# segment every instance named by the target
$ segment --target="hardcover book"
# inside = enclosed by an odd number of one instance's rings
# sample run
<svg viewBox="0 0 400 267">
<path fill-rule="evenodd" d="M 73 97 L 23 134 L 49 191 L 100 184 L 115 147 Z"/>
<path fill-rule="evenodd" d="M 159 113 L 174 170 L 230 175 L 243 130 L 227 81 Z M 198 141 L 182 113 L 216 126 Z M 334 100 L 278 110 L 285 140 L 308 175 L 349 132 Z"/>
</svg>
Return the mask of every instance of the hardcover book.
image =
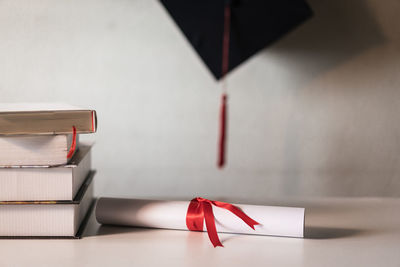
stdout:
<svg viewBox="0 0 400 267">
<path fill-rule="evenodd" d="M 67 156 L 72 143 L 72 135 L 60 134 L 62 135 L 25 136 L 27 135 L 9 136 L 0 136 L 0 166 L 6 167 L 26 165 L 59 165 L 66 164 L 68 160 Z M 76 144 L 75 152 L 78 147 L 78 136 L 76 136 Z"/>
<path fill-rule="evenodd" d="M 4 238 L 17 237 L 33 238 L 36 237 L 54 237 L 52 238 L 67 237 L 74 238 L 81 232 L 93 204 L 93 179 L 94 173 L 92 170 L 89 174 L 81 188 L 73 201 L 32 201 L 28 202 L 20 201 L 4 201 L 0 202 L 0 236 Z"/>
<path fill-rule="evenodd" d="M 50 166 L 24 166 L 0 167 L 0 201 L 29 201 L 52 200 L 73 200 L 78 191 L 89 172 L 91 168 L 91 146 L 81 146 L 68 164 L 54 167 Z"/>
<path fill-rule="evenodd" d="M 67 134 L 72 133 L 72 127 L 75 127 L 77 133 L 92 133 L 96 131 L 96 121 L 97 119 L 95 110 L 84 109 L 69 105 L 53 103 L 16 103 L 14 104 L 0 104 L 0 135 L 36 135 Z"/>
</svg>

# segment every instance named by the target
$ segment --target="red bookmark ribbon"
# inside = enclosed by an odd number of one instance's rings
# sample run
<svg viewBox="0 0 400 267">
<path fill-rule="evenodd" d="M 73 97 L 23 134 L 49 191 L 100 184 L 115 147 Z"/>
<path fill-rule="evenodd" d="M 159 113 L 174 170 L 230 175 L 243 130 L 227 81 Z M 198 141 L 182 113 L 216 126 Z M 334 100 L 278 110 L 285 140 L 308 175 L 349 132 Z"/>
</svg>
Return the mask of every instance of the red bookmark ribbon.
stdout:
<svg viewBox="0 0 400 267">
<path fill-rule="evenodd" d="M 74 154 L 76 147 L 76 135 L 77 137 L 76 127 L 74 126 L 72 126 L 73 133 L 72 138 L 72 143 L 67 155 L 67 159 L 70 159 Z"/>
<path fill-rule="evenodd" d="M 205 219 L 208 236 L 214 247 L 220 246 L 223 247 L 223 246 L 219 239 L 216 228 L 215 224 L 215 220 L 213 212 L 212 205 L 221 208 L 225 209 L 230 211 L 241 219 L 249 226 L 254 230 L 255 230 L 254 226 L 260 224 L 248 216 L 239 208 L 231 204 L 223 202 L 210 200 L 199 197 L 192 199 L 189 205 L 186 217 L 186 225 L 190 231 L 203 231 L 203 223 Z"/>
</svg>

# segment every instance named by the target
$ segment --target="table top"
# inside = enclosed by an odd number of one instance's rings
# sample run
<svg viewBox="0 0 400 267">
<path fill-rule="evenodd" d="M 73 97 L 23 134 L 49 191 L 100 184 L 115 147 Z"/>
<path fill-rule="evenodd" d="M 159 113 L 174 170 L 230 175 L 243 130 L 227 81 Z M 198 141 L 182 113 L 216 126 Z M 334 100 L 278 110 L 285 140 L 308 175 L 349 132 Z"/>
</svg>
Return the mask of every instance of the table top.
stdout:
<svg viewBox="0 0 400 267">
<path fill-rule="evenodd" d="M 400 266 L 400 199 L 390 198 L 326 198 L 278 202 L 272 204 L 306 206 L 306 226 L 304 239 L 250 235 L 218 234 L 225 247 L 221 248 L 213 248 L 206 233 L 184 231 L 107 226 L 100 226 L 92 215 L 87 228 L 82 239 L 36 240 L 0 240 L 0 266 L 152 266 L 249 266 L 386 266 Z"/>
</svg>

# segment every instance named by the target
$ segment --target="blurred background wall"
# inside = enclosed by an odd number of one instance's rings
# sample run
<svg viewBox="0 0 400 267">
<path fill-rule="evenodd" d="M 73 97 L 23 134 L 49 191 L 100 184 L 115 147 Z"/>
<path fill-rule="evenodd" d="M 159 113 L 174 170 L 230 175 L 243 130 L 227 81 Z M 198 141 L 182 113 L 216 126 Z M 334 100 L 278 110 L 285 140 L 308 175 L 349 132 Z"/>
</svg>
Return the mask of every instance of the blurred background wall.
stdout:
<svg viewBox="0 0 400 267">
<path fill-rule="evenodd" d="M 84 136 L 82 140 L 95 140 L 93 163 L 97 171 L 96 193 L 100 195 L 157 198 L 191 198 L 198 195 L 211 198 L 259 201 L 274 197 L 335 196 L 400 196 L 400 0 L 309 0 L 315 16 L 279 41 L 256 55 L 229 75 L 229 118 L 228 165 L 223 171 L 216 169 L 216 150 L 220 87 L 194 52 L 160 3 L 154 0 L 38 0 L 0 0 L 0 102 L 64 102 L 97 109 L 99 122 L 98 133 L 93 136 Z"/>
</svg>

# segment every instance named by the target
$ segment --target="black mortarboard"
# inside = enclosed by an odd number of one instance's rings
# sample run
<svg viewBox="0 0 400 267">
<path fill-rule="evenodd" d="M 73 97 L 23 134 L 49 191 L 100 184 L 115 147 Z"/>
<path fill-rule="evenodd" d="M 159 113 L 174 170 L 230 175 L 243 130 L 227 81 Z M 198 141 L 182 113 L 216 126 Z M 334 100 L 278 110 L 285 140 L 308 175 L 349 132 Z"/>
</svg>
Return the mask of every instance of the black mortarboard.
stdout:
<svg viewBox="0 0 400 267">
<path fill-rule="evenodd" d="M 231 7 L 231 25 L 229 49 L 229 71 L 233 69 L 240 64 L 266 46 L 272 43 L 289 31 L 304 21 L 312 15 L 312 11 L 304 0 L 231 0 L 229 3 Z M 216 78 L 218 79 L 222 77 L 221 69 L 222 59 L 222 49 L 224 25 L 224 8 L 227 2 L 226 0 L 160 0 L 194 48 Z"/>
<path fill-rule="evenodd" d="M 194 48 L 213 74 L 215 78 L 219 79 L 253 55 L 279 38 L 312 15 L 312 11 L 304 0 L 160 0 Z M 223 82 L 220 115 L 220 131 L 218 145 L 218 158 L 217 165 L 221 168 L 225 165 L 227 106 L 227 85 Z"/>
</svg>

